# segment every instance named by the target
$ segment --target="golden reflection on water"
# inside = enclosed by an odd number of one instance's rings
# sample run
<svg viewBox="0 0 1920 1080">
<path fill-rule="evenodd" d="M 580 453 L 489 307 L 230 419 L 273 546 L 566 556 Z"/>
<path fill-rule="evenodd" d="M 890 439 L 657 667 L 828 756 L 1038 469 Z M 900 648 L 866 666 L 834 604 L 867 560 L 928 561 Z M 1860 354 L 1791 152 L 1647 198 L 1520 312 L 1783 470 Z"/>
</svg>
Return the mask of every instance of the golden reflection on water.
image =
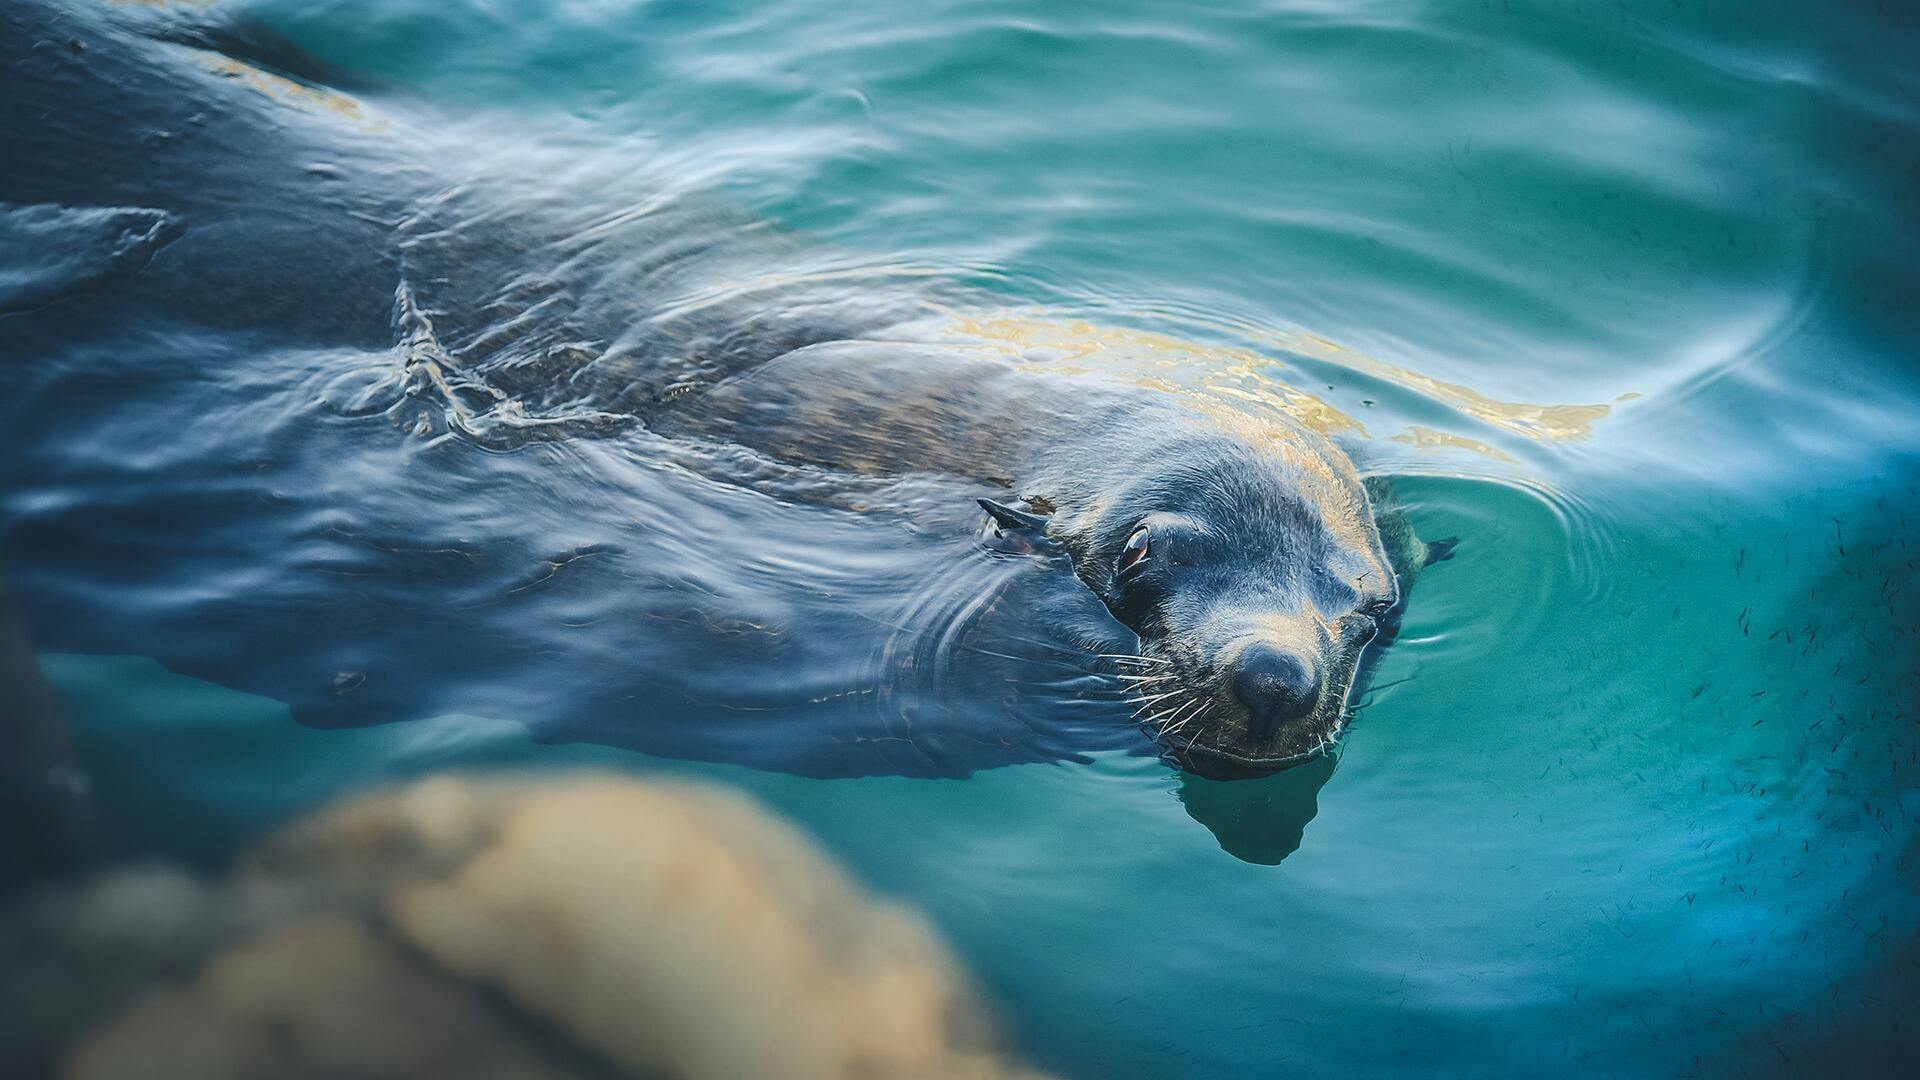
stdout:
<svg viewBox="0 0 1920 1080">
<path fill-rule="evenodd" d="M 1391 437 L 1394 441 L 1425 448 L 1456 448 L 1480 454 L 1507 464 L 1517 463 L 1515 458 L 1501 450 L 1479 441 L 1455 434 L 1420 425 L 1410 425 L 1405 432 Z"/>
<path fill-rule="evenodd" d="M 206 67 L 215 74 L 239 80 L 252 89 L 269 98 L 298 107 L 318 109 L 334 113 L 365 126 L 371 123 L 364 107 L 358 100 L 337 92 L 311 86 L 267 71 L 225 55 L 207 54 L 201 58 Z"/>
<path fill-rule="evenodd" d="M 1382 360 L 1313 335 L 1270 332 L 1271 339 L 1282 347 L 1327 361 L 1422 394 L 1496 427 L 1539 441 L 1575 441 L 1590 438 L 1593 424 L 1611 414 L 1611 404 L 1568 405 L 1546 405 L 1500 401 L 1461 384 L 1446 382 Z M 1638 395 L 1622 395 L 1621 401 Z"/>
<path fill-rule="evenodd" d="M 1046 363 L 1053 371 L 1092 372 L 1166 392 L 1208 393 L 1254 405 L 1280 407 L 1314 430 L 1330 435 L 1348 432 L 1367 435 L 1359 421 L 1316 396 L 1271 378 L 1266 372 L 1275 361 L 1250 349 L 1202 344 L 1151 331 L 1094 324 L 1084 320 L 1059 320 L 1011 314 L 976 316 L 955 313 L 948 328 L 951 333 L 995 345 L 1023 360 Z"/>
<path fill-rule="evenodd" d="M 1094 371 L 1162 389 L 1209 393 L 1254 404 L 1279 405 L 1322 434 L 1368 434 L 1361 422 L 1318 396 L 1270 377 L 1276 360 L 1252 349 L 1199 343 L 1156 332 L 1025 314 L 970 315 L 952 312 L 948 330 L 955 335 L 995 344 L 1024 359 L 1047 362 L 1066 370 Z M 1465 386 L 1440 380 L 1309 334 L 1261 331 L 1259 337 L 1280 349 L 1320 359 L 1415 392 L 1497 428 L 1537 441 L 1573 441 L 1591 437 L 1593 424 L 1611 414 L 1611 404 L 1538 404 L 1502 401 Z M 1450 446 L 1511 463 L 1514 458 L 1482 441 L 1414 425 L 1393 439 L 1422 446 Z M 1639 396 L 1626 393 L 1620 402 Z"/>
</svg>

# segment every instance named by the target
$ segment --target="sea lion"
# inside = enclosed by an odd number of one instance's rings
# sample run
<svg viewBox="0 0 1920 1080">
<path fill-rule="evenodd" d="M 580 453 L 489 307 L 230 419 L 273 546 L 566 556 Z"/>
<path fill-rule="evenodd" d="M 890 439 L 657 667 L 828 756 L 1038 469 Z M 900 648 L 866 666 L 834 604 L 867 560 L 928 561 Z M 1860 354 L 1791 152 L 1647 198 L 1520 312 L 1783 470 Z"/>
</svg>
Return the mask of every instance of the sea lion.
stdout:
<svg viewBox="0 0 1920 1080">
<path fill-rule="evenodd" d="M 1007 489 L 998 497 L 980 497 L 995 545 L 1064 551 L 1076 576 L 1138 640 L 1138 648 L 1116 656 L 1161 744 L 1182 764 L 1207 776 L 1252 775 L 1297 764 L 1329 748 L 1342 731 L 1364 651 L 1385 628 L 1390 636 L 1414 574 L 1451 545 L 1425 549 L 1390 506 L 1384 533 L 1369 490 L 1350 458 L 1331 439 L 1280 410 L 1257 415 L 1121 378 L 1067 373 L 950 346 L 861 341 L 826 343 L 789 352 L 653 417 L 655 429 L 700 433 L 756 447 L 783 460 L 864 472 L 944 473 Z"/>
<path fill-rule="evenodd" d="M 18 350 L 56 352 L 109 330 L 76 299 L 108 289 L 118 312 L 234 334 L 235 363 L 270 347 L 296 370 L 263 373 L 255 385 L 296 386 L 330 418 L 382 417 L 433 445 L 451 439 L 494 451 L 642 433 L 656 452 L 696 444 L 752 454 L 745 468 L 813 471 L 779 496 L 862 509 L 839 492 L 890 478 L 935 477 L 956 505 L 933 514 L 936 529 L 981 529 L 982 546 L 1069 568 L 1105 622 L 1068 633 L 1088 671 L 1127 691 L 1162 751 L 1203 775 L 1232 776 L 1283 769 L 1327 749 L 1340 734 L 1370 646 L 1386 639 L 1425 552 L 1328 434 L 1285 410 L 1191 394 L 1117 370 L 1076 371 L 991 349 L 944 324 L 977 298 L 817 251 L 653 177 L 611 178 L 574 154 L 519 147 L 506 163 L 406 115 L 376 114 L 326 86 L 333 76 L 251 26 L 185 24 L 174 14 L 19 4 L 0 15 L 11 166 L 0 170 L 0 195 L 23 234 L 56 246 L 84 232 L 101 254 L 69 282 L 38 283 L 17 298 Z M 923 716 L 881 733 L 835 733 L 805 749 L 773 743 L 737 717 L 774 715 L 759 696 L 723 702 L 727 722 L 663 736 L 606 735 L 687 671 L 686 657 L 726 660 L 698 641 L 681 645 L 645 622 L 705 625 L 747 661 L 810 645 L 666 567 L 619 638 L 599 595 L 560 613 L 599 637 L 569 637 L 568 694 L 545 692 L 555 674 L 450 694 L 453 682 L 543 662 L 555 649 L 500 597 L 539 594 L 625 553 L 617 540 L 538 552 L 552 530 L 428 543 L 390 522 L 432 488 L 374 511 L 380 485 L 333 494 L 300 486 L 363 450 L 340 425 L 262 425 L 266 447 L 236 439 L 226 475 L 284 467 L 289 478 L 266 499 L 213 492 L 194 521 L 137 521 L 145 551 L 197 550 L 206 535 L 235 536 L 227 564 L 252 583 L 221 605 L 183 606 L 172 592 L 103 619 L 83 617 L 97 591 L 28 581 L 22 590 L 67 647 L 160 654 L 170 666 L 288 700 L 302 719 L 351 724 L 461 707 L 557 716 L 542 732 L 829 775 L 889 770 L 959 774 L 984 761 L 1044 760 L 1081 753 L 1072 729 L 935 732 Z M 9 530 L 8 548 L 29 569 L 102 542 L 85 511 L 45 502 Z M 653 685 L 634 686 L 606 674 L 623 654 Z M 475 488 L 499 482 L 466 461 L 446 474 Z M 477 502 L 458 515 L 469 529 L 504 527 Z M 862 689 L 804 686 L 810 708 Z M 537 558 L 538 567 L 503 583 L 489 568 Z M 600 726 L 587 730 L 558 715 L 561 696 Z M 688 706 L 734 689 L 702 685 L 683 691 Z M 208 463 L 181 458 L 178 482 L 190 486 Z M 584 500 L 556 499 L 553 513 L 582 514 Z M 287 551 L 284 573 L 251 564 Z M 897 743 L 915 744 L 918 758 L 885 757 Z M 951 513 L 978 500 L 984 519 Z"/>
</svg>

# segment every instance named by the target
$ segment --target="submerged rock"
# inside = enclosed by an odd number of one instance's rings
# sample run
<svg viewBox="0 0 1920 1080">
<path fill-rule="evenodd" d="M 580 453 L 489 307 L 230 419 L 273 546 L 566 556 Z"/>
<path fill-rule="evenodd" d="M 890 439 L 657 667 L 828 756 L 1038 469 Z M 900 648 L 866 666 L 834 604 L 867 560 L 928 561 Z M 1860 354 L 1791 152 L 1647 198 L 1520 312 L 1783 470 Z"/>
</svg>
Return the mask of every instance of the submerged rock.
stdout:
<svg viewBox="0 0 1920 1080">
<path fill-rule="evenodd" d="M 10 1016 L 0 1044 L 10 1065 L 82 1078 L 646 1076 L 682 1078 L 1005 1077 L 1036 1075 L 1006 1059 L 964 974 L 921 917 L 867 895 L 807 838 L 740 795 L 714 786 L 600 775 L 540 780 L 438 778 L 333 805 L 266 840 L 217 881 L 172 868 L 136 868 L 28 897 L 0 925 L 0 979 L 9 1000 L 33 1004 Z"/>
</svg>

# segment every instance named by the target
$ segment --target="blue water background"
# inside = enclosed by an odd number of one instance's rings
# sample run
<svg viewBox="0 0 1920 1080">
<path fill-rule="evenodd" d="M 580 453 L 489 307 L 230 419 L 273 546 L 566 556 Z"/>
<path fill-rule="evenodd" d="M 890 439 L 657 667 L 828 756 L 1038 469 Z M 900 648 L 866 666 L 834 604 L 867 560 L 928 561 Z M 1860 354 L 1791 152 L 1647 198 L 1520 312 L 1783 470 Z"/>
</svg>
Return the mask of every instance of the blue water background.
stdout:
<svg viewBox="0 0 1920 1080">
<path fill-rule="evenodd" d="M 1426 578 L 1297 851 L 1276 866 L 1236 857 L 1186 810 L 1177 776 L 1138 755 L 987 770 L 965 780 L 814 780 L 719 766 L 674 765 L 603 747 L 537 745 L 511 716 L 442 715 L 353 732 L 300 728 L 281 705 L 174 675 L 141 658 L 49 654 L 122 850 L 213 859 L 284 816 L 345 788 L 447 766 L 578 763 L 699 771 L 751 789 L 813 829 L 877 888 L 928 910 L 987 988 L 1023 1053 L 1066 1077 L 1423 1073 L 1723 1074 L 1888 1066 L 1915 1043 L 1917 686 L 1913 581 L 1920 519 L 1920 274 L 1920 23 L 1899 4 L 1679 3 L 922 4 L 251 0 L 232 5 L 351 75 L 367 101 L 487 119 L 495 132 L 659 167 L 815 243 L 946 275 L 1015 306 L 1254 353 L 1362 424 L 1428 536 L 1460 535 L 1460 554 Z M 1258 785 L 1239 791 L 1250 831 L 1262 824 Z"/>
</svg>

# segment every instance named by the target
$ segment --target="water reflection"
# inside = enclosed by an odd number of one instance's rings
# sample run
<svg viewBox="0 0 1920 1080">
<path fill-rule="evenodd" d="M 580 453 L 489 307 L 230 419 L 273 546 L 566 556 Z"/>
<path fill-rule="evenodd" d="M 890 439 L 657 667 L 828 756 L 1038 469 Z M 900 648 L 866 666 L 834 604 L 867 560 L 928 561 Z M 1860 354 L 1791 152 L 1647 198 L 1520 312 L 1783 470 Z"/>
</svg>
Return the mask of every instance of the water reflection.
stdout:
<svg viewBox="0 0 1920 1080">
<path fill-rule="evenodd" d="M 1299 849 L 1307 826 L 1318 813 L 1318 796 L 1323 786 L 1330 780 L 1338 764 L 1336 755 L 1324 755 L 1288 771 L 1251 780 L 1216 781 L 1181 772 L 1176 795 L 1189 815 L 1213 833 L 1222 850 L 1245 862 L 1275 866 Z"/>
</svg>

